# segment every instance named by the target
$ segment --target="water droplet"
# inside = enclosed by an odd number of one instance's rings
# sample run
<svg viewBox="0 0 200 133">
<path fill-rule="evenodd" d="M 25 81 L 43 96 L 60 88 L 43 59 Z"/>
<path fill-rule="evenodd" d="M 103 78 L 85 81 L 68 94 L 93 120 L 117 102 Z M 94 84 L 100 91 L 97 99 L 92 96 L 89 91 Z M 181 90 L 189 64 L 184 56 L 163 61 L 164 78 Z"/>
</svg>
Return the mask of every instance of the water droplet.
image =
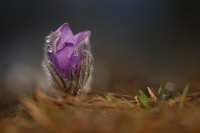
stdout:
<svg viewBox="0 0 200 133">
<path fill-rule="evenodd" d="M 78 57 L 78 53 L 75 53 L 74 56 L 77 57 Z"/>
<path fill-rule="evenodd" d="M 47 49 L 50 54 L 53 50 L 52 47 L 53 46 L 49 46 Z"/>
<path fill-rule="evenodd" d="M 50 41 L 50 36 L 47 36 L 46 38 L 46 42 L 49 43 Z"/>
</svg>

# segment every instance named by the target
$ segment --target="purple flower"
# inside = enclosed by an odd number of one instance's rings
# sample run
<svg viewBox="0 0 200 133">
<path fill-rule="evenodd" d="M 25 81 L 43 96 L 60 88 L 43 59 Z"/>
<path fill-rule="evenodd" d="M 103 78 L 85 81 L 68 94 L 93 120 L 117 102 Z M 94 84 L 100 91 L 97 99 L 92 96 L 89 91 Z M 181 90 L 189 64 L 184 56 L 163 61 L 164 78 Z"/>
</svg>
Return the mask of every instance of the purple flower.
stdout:
<svg viewBox="0 0 200 133">
<path fill-rule="evenodd" d="M 89 80 L 90 74 L 90 72 L 92 68 L 91 63 L 92 57 L 90 51 L 90 36 L 91 32 L 90 31 L 86 31 L 80 32 L 74 35 L 71 30 L 68 24 L 66 23 L 61 26 L 54 32 L 53 32 L 48 36 L 46 37 L 45 60 L 45 64 L 53 80 L 52 81 L 63 89 L 68 90 L 70 94 L 76 95 L 77 92 L 81 90 L 81 86 L 83 88 L 86 83 L 87 85 L 87 80 Z"/>
</svg>

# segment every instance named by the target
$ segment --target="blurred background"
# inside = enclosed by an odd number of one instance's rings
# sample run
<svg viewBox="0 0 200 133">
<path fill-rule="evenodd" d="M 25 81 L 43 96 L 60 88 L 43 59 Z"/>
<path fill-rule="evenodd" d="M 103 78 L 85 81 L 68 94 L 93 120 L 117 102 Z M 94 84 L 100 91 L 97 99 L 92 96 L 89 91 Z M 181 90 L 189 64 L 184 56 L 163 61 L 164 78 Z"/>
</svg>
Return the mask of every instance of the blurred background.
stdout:
<svg viewBox="0 0 200 133">
<path fill-rule="evenodd" d="M 45 86 L 41 65 L 41 61 L 43 57 L 43 50 L 45 38 L 50 32 L 55 30 L 65 22 L 69 23 L 74 33 L 87 29 L 92 31 L 91 42 L 92 49 L 95 60 L 94 65 L 95 69 L 94 73 L 93 88 L 102 91 L 114 91 L 124 93 L 133 94 L 139 89 L 143 89 L 148 86 L 156 88 L 162 83 L 171 82 L 176 83 L 179 89 L 189 83 L 192 90 L 200 90 L 200 21 L 200 2 L 193 0 L 156 0 L 97 0 L 61 0 L 57 1 L 53 0 L 21 0 L 19 1 L 7 0 L 0 3 L 1 30 L 0 59 L 1 63 L 0 68 L 0 84 L 1 88 L 9 89 L 13 91 L 17 91 L 22 88 L 26 89 L 39 86 Z"/>
</svg>

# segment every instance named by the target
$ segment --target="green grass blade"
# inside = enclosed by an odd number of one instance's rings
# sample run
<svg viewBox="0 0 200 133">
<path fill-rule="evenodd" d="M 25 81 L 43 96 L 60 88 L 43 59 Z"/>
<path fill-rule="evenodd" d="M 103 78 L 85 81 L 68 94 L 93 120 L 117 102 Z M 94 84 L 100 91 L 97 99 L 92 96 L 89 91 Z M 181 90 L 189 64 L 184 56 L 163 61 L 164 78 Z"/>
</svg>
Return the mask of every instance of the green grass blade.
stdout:
<svg viewBox="0 0 200 133">
<path fill-rule="evenodd" d="M 161 82 L 158 92 L 158 98 L 160 95 L 162 90 L 163 82 Z"/>
<path fill-rule="evenodd" d="M 139 91 L 139 97 L 138 95 L 139 100 L 145 108 L 149 108 L 149 104 L 147 102 L 148 98 L 145 93 L 143 93 L 140 89 Z"/>
<path fill-rule="evenodd" d="M 117 103 L 114 97 L 108 94 L 106 96 L 105 94 L 105 98 L 110 102 L 113 103 Z"/>
<path fill-rule="evenodd" d="M 139 99 L 142 104 L 145 108 L 149 108 L 149 106 L 147 102 L 143 97 L 139 96 L 138 97 Z"/>
<path fill-rule="evenodd" d="M 184 108 L 183 107 L 185 103 L 185 100 L 189 91 L 189 86 L 188 84 L 185 88 L 181 97 L 182 97 L 179 105 L 180 108 Z"/>
<path fill-rule="evenodd" d="M 124 102 L 130 107 L 134 107 L 134 104 L 128 100 L 124 98 L 123 97 Z"/>
<path fill-rule="evenodd" d="M 144 93 L 140 90 L 139 89 L 139 93 L 141 97 L 145 100 L 148 100 L 148 98 L 145 93 Z"/>
</svg>

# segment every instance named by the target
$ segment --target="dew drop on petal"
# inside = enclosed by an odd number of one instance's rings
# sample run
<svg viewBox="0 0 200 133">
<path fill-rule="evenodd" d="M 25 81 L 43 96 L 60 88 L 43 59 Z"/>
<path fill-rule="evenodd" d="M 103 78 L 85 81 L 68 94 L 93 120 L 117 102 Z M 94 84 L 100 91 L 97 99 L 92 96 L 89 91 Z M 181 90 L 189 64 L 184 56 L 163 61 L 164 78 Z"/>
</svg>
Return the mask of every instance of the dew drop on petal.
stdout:
<svg viewBox="0 0 200 133">
<path fill-rule="evenodd" d="M 77 57 L 78 57 L 78 53 L 75 53 L 74 56 Z"/>
<path fill-rule="evenodd" d="M 80 56 L 79 55 L 78 51 L 78 47 L 77 46 L 74 50 L 73 56 L 76 57 Z"/>
<path fill-rule="evenodd" d="M 47 36 L 46 38 L 46 42 L 49 43 L 50 41 L 50 36 Z"/>
<path fill-rule="evenodd" d="M 49 46 L 47 49 L 50 54 L 53 50 L 52 47 L 53 46 Z"/>
</svg>

